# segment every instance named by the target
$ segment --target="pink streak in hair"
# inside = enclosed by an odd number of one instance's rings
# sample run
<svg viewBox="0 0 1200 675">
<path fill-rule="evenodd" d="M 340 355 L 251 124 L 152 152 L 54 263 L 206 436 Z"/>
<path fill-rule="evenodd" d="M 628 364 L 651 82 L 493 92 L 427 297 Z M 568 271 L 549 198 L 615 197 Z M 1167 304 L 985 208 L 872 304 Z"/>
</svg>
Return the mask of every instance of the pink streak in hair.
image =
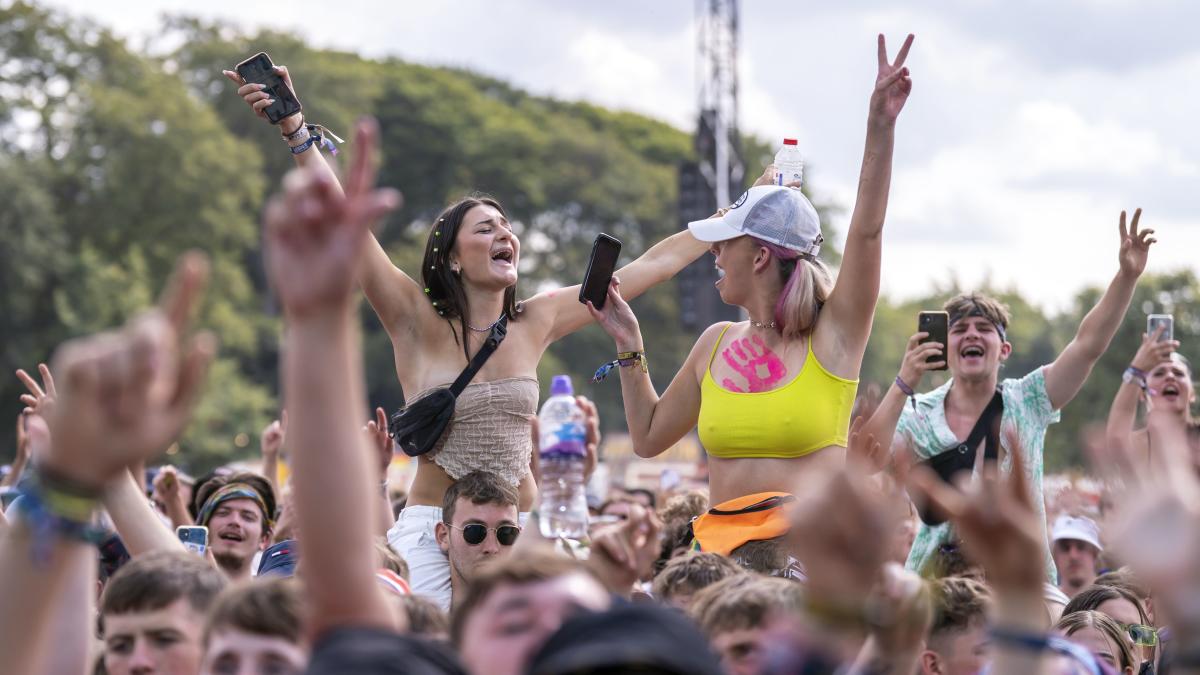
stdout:
<svg viewBox="0 0 1200 675">
<path fill-rule="evenodd" d="M 784 312 L 785 300 L 797 282 L 799 270 L 801 266 L 799 263 L 800 253 L 792 250 L 751 236 L 755 244 L 765 248 L 780 261 L 797 261 L 780 294 L 774 309 L 774 318 L 776 325 L 776 330 L 782 334 L 784 327 Z"/>
</svg>

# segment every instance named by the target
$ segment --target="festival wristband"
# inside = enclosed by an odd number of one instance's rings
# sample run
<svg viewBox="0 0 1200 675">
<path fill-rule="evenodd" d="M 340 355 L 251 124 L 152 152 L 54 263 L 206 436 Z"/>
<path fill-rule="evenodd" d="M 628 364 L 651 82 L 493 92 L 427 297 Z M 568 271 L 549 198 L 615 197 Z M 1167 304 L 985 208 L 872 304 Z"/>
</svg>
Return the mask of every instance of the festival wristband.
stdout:
<svg viewBox="0 0 1200 675">
<path fill-rule="evenodd" d="M 916 394 L 914 390 L 905 383 L 898 374 L 895 379 L 895 383 L 902 393 L 909 398 L 914 412 L 916 409 Z"/>
<path fill-rule="evenodd" d="M 1133 366 L 1129 366 L 1124 372 L 1122 376 L 1122 381 L 1126 383 L 1136 383 L 1142 390 L 1147 390 L 1147 373 Z"/>
<path fill-rule="evenodd" d="M 618 367 L 634 367 L 640 364 L 643 373 L 648 373 L 648 364 L 644 351 L 632 351 L 630 352 L 619 352 L 616 359 L 600 366 L 595 372 L 592 379 L 594 383 L 604 380 L 611 371 Z"/>
</svg>

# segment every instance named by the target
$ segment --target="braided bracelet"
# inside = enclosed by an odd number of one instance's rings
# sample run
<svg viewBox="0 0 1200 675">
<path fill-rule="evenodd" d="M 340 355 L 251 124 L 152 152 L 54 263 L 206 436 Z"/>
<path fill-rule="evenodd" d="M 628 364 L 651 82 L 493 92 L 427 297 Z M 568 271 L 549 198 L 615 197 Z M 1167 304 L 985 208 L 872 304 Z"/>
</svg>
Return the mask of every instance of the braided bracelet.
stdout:
<svg viewBox="0 0 1200 675">
<path fill-rule="evenodd" d="M 648 363 L 644 351 L 631 351 L 629 352 L 619 352 L 616 359 L 600 366 L 595 372 L 592 381 L 597 382 L 604 380 L 611 371 L 618 367 L 633 367 L 640 364 L 643 373 L 648 373 Z"/>
</svg>

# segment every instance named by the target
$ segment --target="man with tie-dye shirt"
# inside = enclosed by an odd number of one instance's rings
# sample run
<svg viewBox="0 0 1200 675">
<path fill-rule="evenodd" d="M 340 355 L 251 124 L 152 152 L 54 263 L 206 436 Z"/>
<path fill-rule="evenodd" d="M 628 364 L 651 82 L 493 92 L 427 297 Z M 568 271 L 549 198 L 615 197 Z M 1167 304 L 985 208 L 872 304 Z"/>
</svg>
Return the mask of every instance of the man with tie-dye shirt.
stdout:
<svg viewBox="0 0 1200 675">
<path fill-rule="evenodd" d="M 948 345 L 935 347 L 918 344 L 922 334 L 912 337 L 901 372 L 862 431 L 881 439 L 892 438 L 892 449 L 919 462 L 956 447 L 965 440 L 999 388 L 1004 406 L 1001 420 L 999 461 L 1001 472 L 1011 469 L 1010 443 L 1015 439 L 1024 455 L 1027 478 L 1037 509 L 1045 510 L 1041 493 L 1045 433 L 1049 425 L 1059 420 L 1059 411 L 1079 392 L 1096 362 L 1108 347 L 1129 306 L 1137 280 L 1145 268 L 1153 230 L 1138 230 L 1139 208 L 1127 229 L 1124 211 L 1120 220 L 1119 270 L 1096 306 L 1085 316 L 1073 340 L 1054 361 L 1018 379 L 1000 379 L 1000 369 L 1015 347 L 1006 339 L 1010 316 L 1006 306 L 992 298 L 976 293 L 956 296 L 943 305 L 949 316 Z M 922 521 L 907 561 L 908 569 L 922 570 L 941 546 L 956 539 L 951 523 L 930 526 Z M 952 378 L 942 386 L 925 394 L 913 393 L 924 371 L 929 369 L 925 356 L 944 353 Z M 1047 579 L 1053 581 L 1056 575 L 1048 544 L 1044 547 Z"/>
</svg>

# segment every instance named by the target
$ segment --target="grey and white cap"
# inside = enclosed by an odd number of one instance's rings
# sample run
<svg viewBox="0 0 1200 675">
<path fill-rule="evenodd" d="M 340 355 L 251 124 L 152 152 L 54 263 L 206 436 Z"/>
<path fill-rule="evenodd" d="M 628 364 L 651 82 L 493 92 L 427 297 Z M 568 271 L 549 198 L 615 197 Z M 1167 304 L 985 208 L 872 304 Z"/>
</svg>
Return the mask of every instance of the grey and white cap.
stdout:
<svg viewBox="0 0 1200 675">
<path fill-rule="evenodd" d="M 722 216 L 688 223 L 688 227 L 693 236 L 704 242 L 723 241 L 746 235 L 807 255 L 817 256 L 823 239 L 817 211 L 799 189 L 783 186 L 766 185 L 749 188 Z"/>
</svg>

